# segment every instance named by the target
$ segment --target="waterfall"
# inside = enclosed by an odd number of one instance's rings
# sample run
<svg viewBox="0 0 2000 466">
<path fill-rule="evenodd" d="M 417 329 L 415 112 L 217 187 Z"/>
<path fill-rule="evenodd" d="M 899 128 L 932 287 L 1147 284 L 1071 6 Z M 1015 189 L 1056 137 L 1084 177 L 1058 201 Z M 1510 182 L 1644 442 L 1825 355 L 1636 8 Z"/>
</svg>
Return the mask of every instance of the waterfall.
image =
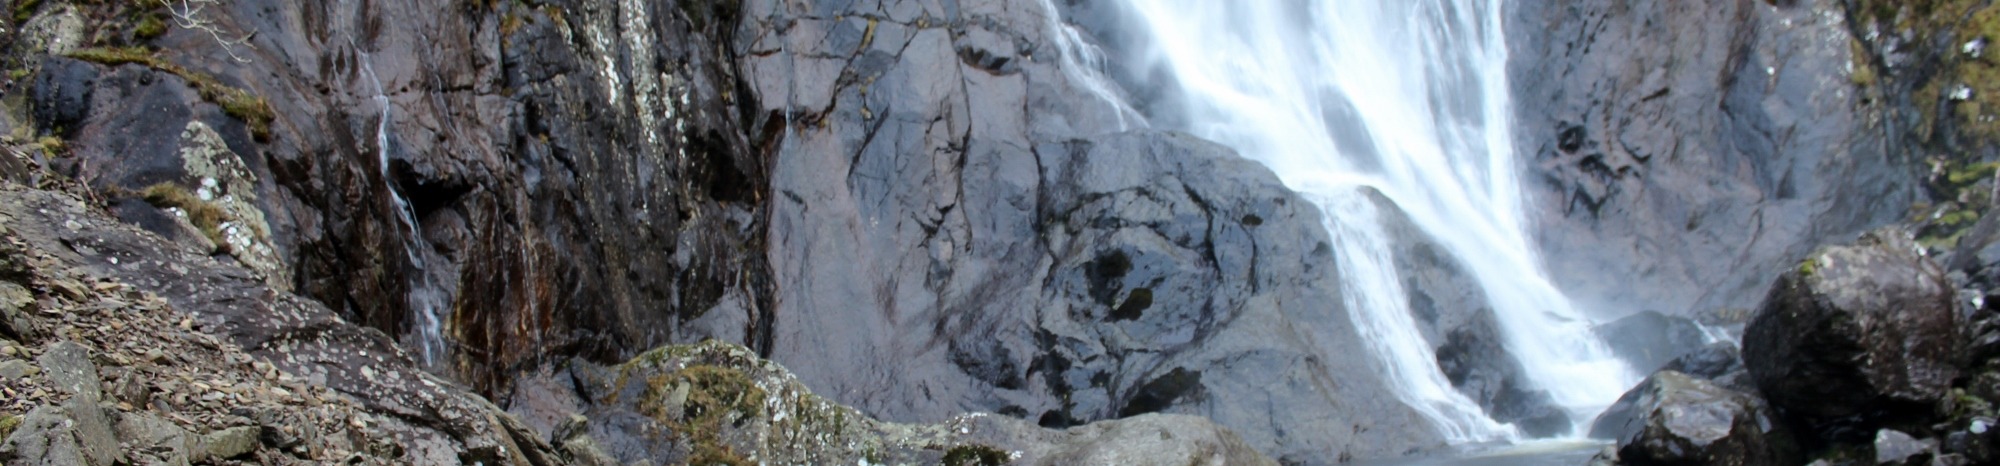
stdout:
<svg viewBox="0 0 2000 466">
<path fill-rule="evenodd" d="M 445 350 L 440 312 L 443 308 L 442 297 L 430 281 L 422 254 L 423 237 L 412 206 L 400 192 L 391 177 L 388 164 L 391 153 L 391 104 L 378 77 L 373 69 L 371 55 L 350 43 L 358 53 L 362 74 L 371 83 L 374 94 L 372 101 L 380 108 L 374 139 L 377 151 L 378 172 L 382 179 L 406 238 L 403 251 L 415 270 L 411 277 L 410 291 L 406 299 L 414 315 L 413 320 L 416 326 L 414 337 L 423 363 L 427 366 L 434 365 L 437 357 L 442 356 Z"/>
<path fill-rule="evenodd" d="M 1350 317 L 1377 358 L 1377 366 L 1400 397 L 1456 442 L 1513 438 L 1514 430 L 1493 421 L 1448 383 L 1410 314 L 1409 300 L 1394 269 L 1393 253 L 1368 192 L 1378 193 L 1460 262 L 1483 290 L 1495 314 L 1503 343 L 1535 387 L 1547 391 L 1580 425 L 1616 399 L 1637 377 L 1592 334 L 1589 322 L 1548 279 L 1529 237 L 1513 142 L 1502 0 L 1373 0 L 1295 1 L 1121 0 L 1144 38 L 1131 66 L 1158 71 L 1170 80 L 1163 96 L 1177 100 L 1175 119 L 1190 132 L 1228 145 L 1271 168 L 1290 187 L 1319 204 L 1336 247 Z"/>
<path fill-rule="evenodd" d="M 1145 120 L 1112 90 L 1116 87 L 1103 73 L 1107 62 L 1102 51 L 1085 40 L 1077 28 L 1062 21 L 1053 0 L 1041 0 L 1043 8 L 1048 12 L 1047 26 L 1055 42 L 1059 67 L 1068 79 L 1076 83 L 1102 103 L 1107 104 L 1115 114 L 1118 130 L 1129 130 L 1135 125 L 1144 126 Z"/>
</svg>

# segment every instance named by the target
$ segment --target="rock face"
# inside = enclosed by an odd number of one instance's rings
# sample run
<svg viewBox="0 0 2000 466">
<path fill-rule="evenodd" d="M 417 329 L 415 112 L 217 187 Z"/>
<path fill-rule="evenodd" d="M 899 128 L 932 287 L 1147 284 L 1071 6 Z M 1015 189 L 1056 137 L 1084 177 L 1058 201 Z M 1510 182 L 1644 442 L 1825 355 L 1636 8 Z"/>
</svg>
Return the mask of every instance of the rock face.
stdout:
<svg viewBox="0 0 2000 466">
<path fill-rule="evenodd" d="M 24 3 L 15 16 L 35 24 L 78 23 L 3 42 L 8 70 L 32 72 L 31 79 L 0 92 L 26 98 L 9 116 L 63 141 L 51 168 L 86 182 L 121 208 L 121 217 L 166 236 L 209 242 L 273 287 L 318 300 L 346 319 L 385 331 L 429 363 L 489 394 L 507 391 L 512 368 L 550 351 L 615 359 L 660 342 L 716 336 L 765 348 L 770 309 L 762 236 L 768 136 L 759 126 L 777 118 L 760 113 L 735 75 L 735 2 L 562 1 L 530 3 L 429 1 L 386 3 L 226 2 L 186 20 L 169 20 L 163 8 L 56 1 Z M 164 21 L 163 32 L 134 32 L 138 17 Z M 191 213 L 197 228 L 178 229 L 171 217 Z M 158 52 L 130 51 L 122 46 L 158 46 Z M 163 202 L 175 190 L 191 201 Z"/>
<path fill-rule="evenodd" d="M 1032 2 L 860 1 L 745 5 L 743 67 L 763 112 L 790 116 L 774 157 L 769 240 L 777 316 L 771 356 L 827 397 L 898 422 L 935 422 L 956 411 L 995 411 L 1054 427 L 1154 412 L 1205 415 L 1239 432 L 1249 444 L 1289 461 L 1315 462 L 1395 454 L 1439 443 L 1436 434 L 1383 387 L 1341 309 L 1338 278 L 1317 210 L 1282 187 L 1269 172 L 1213 144 L 1182 135 L 1145 130 L 1120 132 L 1122 111 L 1089 93 L 1054 41 L 1050 14 Z"/>
<path fill-rule="evenodd" d="M 109 217 L 77 197 L 0 182 L 0 255 L 23 264 L 24 281 L 43 293 L 13 325 L 25 340 L 0 344 L 1 359 L 32 356 L 41 370 L 30 377 L 0 382 L 0 392 L 19 394 L 0 405 L 0 416 L 26 411 L 31 414 L 0 449 L 0 456 L 32 464 L 111 464 L 129 452 L 134 462 L 238 458 L 268 464 L 356 461 L 379 464 L 568 464 L 536 433 L 473 392 L 423 370 L 381 332 L 348 323 L 318 303 L 271 287 L 256 273 L 226 258 L 211 257 Z M 125 449 L 120 444 L 152 443 L 165 449 Z M 71 453 L 83 454 L 84 463 L 65 461 Z"/>
<path fill-rule="evenodd" d="M 1800 452 L 1784 423 L 1778 420 L 1762 400 L 1754 396 L 1730 390 L 1678 372 L 1662 371 L 1654 374 L 1619 401 L 1635 406 L 1637 415 L 1611 426 L 1618 440 L 1618 460 L 1625 465 L 1784 465 L 1801 464 Z"/>
<path fill-rule="evenodd" d="M 1960 372 L 1961 331 L 1955 292 L 1940 268 L 1921 255 L 1903 230 L 1888 229 L 1870 233 L 1852 245 L 1825 248 L 1780 278 L 1746 330 L 1743 355 L 1754 381 L 1782 413 L 1829 439 L 1858 439 L 1874 434 L 1874 427 L 1913 416 L 1930 416 L 1930 406 L 1945 396 Z"/>
<path fill-rule="evenodd" d="M 1555 279 L 1576 301 L 1606 317 L 1647 307 L 1678 316 L 1711 309 L 1754 307 L 1774 275 L 1791 266 L 1815 245 L 1899 219 L 1919 197 L 1920 156 L 1899 150 L 1901 126 L 1883 115 L 1927 104 L 1912 101 L 1904 108 L 1855 84 L 1870 70 L 1856 64 L 1851 23 L 1841 0 L 1683 2 L 1671 0 L 1511 3 L 1512 69 L 1521 150 L 1530 172 L 1541 250 Z"/>
<path fill-rule="evenodd" d="M 1260 168 L 1211 143 L 1142 127 L 1130 111 L 1108 102 L 1062 44 L 1059 26 L 1038 2 L 898 0 L 771 2 L 648 2 L 626 1 L 338 3 L 230 2 L 199 17 L 220 35 L 180 26 L 144 35 L 120 19 L 162 14 L 144 5 L 51 1 L 20 9 L 42 32 L 1 43 L 6 59 L 35 77 L 4 118 L 54 138 L 33 161 L 85 182 L 128 222 L 195 249 L 173 259 L 235 262 L 168 274 L 95 264 L 104 273 L 145 284 L 200 317 L 202 326 L 260 355 L 290 354 L 287 367 L 408 420 L 464 414 L 484 432 L 513 432 L 471 401 L 421 388 L 419 366 L 446 372 L 490 397 L 532 403 L 532 396 L 514 396 L 516 375 L 573 354 L 610 362 L 659 343 L 714 338 L 740 343 L 793 367 L 825 396 L 890 420 L 934 422 L 966 411 L 993 411 L 1054 428 L 1151 413 L 1202 414 L 1239 431 L 1249 445 L 1299 463 L 1399 454 L 1441 443 L 1425 422 L 1384 387 L 1340 306 L 1338 278 L 1317 211 Z M 51 236 L 92 242 L 86 260 L 139 248 L 128 235 L 83 231 Z M 372 368 L 351 358 L 395 360 Z"/>
</svg>

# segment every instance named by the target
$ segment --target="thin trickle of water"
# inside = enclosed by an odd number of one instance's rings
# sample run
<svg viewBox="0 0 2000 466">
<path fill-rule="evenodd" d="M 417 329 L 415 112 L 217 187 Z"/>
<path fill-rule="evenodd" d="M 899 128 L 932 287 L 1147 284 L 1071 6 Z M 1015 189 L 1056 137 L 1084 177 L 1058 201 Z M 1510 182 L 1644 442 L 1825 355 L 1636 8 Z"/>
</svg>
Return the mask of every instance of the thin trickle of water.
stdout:
<svg viewBox="0 0 2000 466">
<path fill-rule="evenodd" d="M 1590 323 L 1548 279 L 1529 239 L 1513 144 L 1501 0 L 1347 0 L 1322 2 L 1163 0 L 1122 0 L 1148 39 L 1135 65 L 1162 71 L 1191 132 L 1228 145 L 1273 169 L 1289 187 L 1320 203 L 1338 250 L 1351 317 L 1378 357 L 1385 378 L 1406 401 L 1456 443 L 1511 438 L 1514 430 L 1493 422 L 1441 377 L 1436 358 L 1409 315 L 1408 299 L 1394 271 L 1391 249 L 1367 192 L 1376 191 L 1462 264 L 1481 287 L 1497 317 L 1506 349 L 1522 364 L 1526 375 L 1582 424 L 1616 399 L 1637 377 L 1590 332 Z"/>
<path fill-rule="evenodd" d="M 1059 55 L 1058 68 L 1072 81 L 1079 84 L 1101 102 L 1110 106 L 1115 115 L 1117 123 L 1116 129 L 1122 131 L 1145 125 L 1144 119 L 1114 92 L 1115 85 L 1103 74 L 1107 63 L 1104 53 L 1098 48 L 1084 39 L 1082 33 L 1075 27 L 1062 21 L 1053 0 L 1040 0 L 1047 13 L 1047 26 L 1052 36 Z"/>
<path fill-rule="evenodd" d="M 371 83 L 374 94 L 372 101 L 380 108 L 375 134 L 379 173 L 391 198 L 397 217 L 407 236 L 403 242 L 405 254 L 415 270 L 407 301 L 414 314 L 413 320 L 417 325 L 415 336 L 420 354 L 425 365 L 433 365 L 445 350 L 440 313 L 444 307 L 428 275 L 420 247 L 423 243 L 423 237 L 412 206 L 400 192 L 390 176 L 389 161 L 391 154 L 390 136 L 391 104 L 378 77 L 372 67 L 372 57 L 358 46 L 353 46 L 359 55 L 362 74 Z"/>
</svg>

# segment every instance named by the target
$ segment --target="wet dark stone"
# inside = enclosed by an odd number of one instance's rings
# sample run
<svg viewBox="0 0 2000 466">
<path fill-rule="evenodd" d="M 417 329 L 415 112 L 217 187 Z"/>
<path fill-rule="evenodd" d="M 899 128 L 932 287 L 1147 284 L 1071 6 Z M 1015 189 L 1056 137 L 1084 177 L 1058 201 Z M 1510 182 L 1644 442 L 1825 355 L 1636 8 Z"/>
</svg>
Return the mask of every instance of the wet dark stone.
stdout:
<svg viewBox="0 0 2000 466">
<path fill-rule="evenodd" d="M 1619 400 L 1635 407 L 1633 416 L 1620 419 L 1600 418 L 1598 426 L 1614 435 L 1618 442 L 1618 458 L 1621 464 L 1636 466 L 1669 465 L 1788 465 L 1801 463 L 1801 451 L 1785 424 L 1778 420 L 1762 400 L 1752 395 L 1732 391 L 1678 372 L 1662 371 L 1649 378 Z"/>
<path fill-rule="evenodd" d="M 86 62 L 63 57 L 48 57 L 41 62 L 42 70 L 35 75 L 31 96 L 33 117 L 39 131 L 64 135 L 73 134 L 91 114 L 92 93 L 99 74 L 98 68 Z"/>
<path fill-rule="evenodd" d="M 1779 280 L 1745 331 L 1742 356 L 1756 385 L 1785 416 L 1820 437 L 1835 441 L 1864 442 L 1878 427 L 1908 423 L 1925 426 L 1935 414 L 1931 406 L 1948 393 L 1959 374 L 1958 360 L 1962 343 L 1954 290 L 1939 267 L 1920 254 L 1904 230 L 1886 229 L 1870 233 L 1853 244 L 1823 248 Z"/>
</svg>

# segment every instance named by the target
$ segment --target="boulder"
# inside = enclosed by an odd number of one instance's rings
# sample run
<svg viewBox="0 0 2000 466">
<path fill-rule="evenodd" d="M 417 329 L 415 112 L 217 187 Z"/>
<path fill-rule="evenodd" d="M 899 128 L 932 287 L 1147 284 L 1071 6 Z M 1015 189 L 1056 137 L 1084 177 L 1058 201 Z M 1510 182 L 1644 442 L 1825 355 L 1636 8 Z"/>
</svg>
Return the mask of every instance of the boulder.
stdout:
<svg viewBox="0 0 2000 466">
<path fill-rule="evenodd" d="M 123 460 L 124 454 L 105 413 L 95 402 L 72 396 L 66 403 L 38 407 L 29 411 L 0 446 L 0 462 L 9 465 L 50 465 L 55 464 L 101 466 L 110 466 Z"/>
<path fill-rule="evenodd" d="M 1936 441 L 1928 439 L 1919 440 L 1903 432 L 1892 429 L 1879 429 L 1873 439 L 1874 460 L 1877 465 L 1927 465 L 1935 453 Z"/>
<path fill-rule="evenodd" d="M 54 345 L 37 359 L 39 366 L 54 385 L 68 394 L 94 402 L 101 399 L 102 393 L 101 382 L 97 368 L 90 360 L 89 349 L 74 342 L 64 341 Z"/>
<path fill-rule="evenodd" d="M 260 429 L 255 426 L 239 426 L 220 430 L 203 435 L 199 443 L 200 449 L 194 456 L 195 460 L 218 461 L 235 458 L 255 450 L 259 445 L 259 437 Z"/>
<path fill-rule="evenodd" d="M 1669 362 L 1656 373 L 1675 372 L 1687 376 L 1707 380 L 1720 387 L 1745 393 L 1755 393 L 1755 388 L 1749 384 L 1747 374 L 1735 347 L 1726 343 L 1718 343 L 1707 346 Z M 1610 406 L 1593 421 L 1587 434 L 1591 438 L 1613 440 L 1621 438 L 1643 413 L 1641 403 L 1646 385 L 1643 383 L 1624 395 Z"/>
<path fill-rule="evenodd" d="M 1618 458 L 1622 464 L 1633 466 L 1666 465 L 1795 465 L 1801 462 L 1800 451 L 1789 431 L 1773 414 L 1763 401 L 1755 396 L 1730 390 L 1678 372 L 1664 371 L 1654 374 L 1626 396 L 1636 408 L 1637 415 L 1617 425 Z"/>
<path fill-rule="evenodd" d="M 1955 294 L 1940 268 L 1920 254 L 1906 232 L 1888 229 L 1870 233 L 1851 245 L 1824 248 L 1809 256 L 1799 267 L 1782 275 L 1746 328 L 1743 357 L 1754 383 L 1786 417 L 1830 440 L 1862 442 L 1875 433 L 1875 427 L 1894 422 L 1921 422 L 1933 415 L 1932 406 L 1947 393 L 1960 371 L 1956 363 L 1962 343 Z"/>
<path fill-rule="evenodd" d="M 1623 359 L 1635 370 L 1647 372 L 1660 368 L 1668 362 L 1701 346 L 1707 340 L 1696 322 L 1686 317 L 1666 315 L 1658 311 L 1646 310 L 1594 327 L 1593 332 L 1604 341 L 1617 356 Z"/>
</svg>

